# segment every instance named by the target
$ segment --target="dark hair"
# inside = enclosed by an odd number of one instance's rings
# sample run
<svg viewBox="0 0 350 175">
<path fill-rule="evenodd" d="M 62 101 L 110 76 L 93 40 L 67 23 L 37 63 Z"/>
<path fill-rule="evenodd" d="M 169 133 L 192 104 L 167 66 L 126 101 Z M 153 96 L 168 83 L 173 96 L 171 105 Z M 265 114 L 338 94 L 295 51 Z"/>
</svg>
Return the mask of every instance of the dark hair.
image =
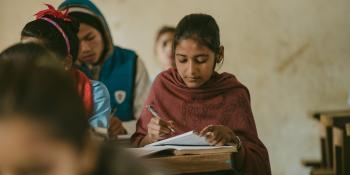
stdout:
<svg viewBox="0 0 350 175">
<path fill-rule="evenodd" d="M 215 20 L 212 16 L 205 14 L 191 14 L 182 18 L 178 24 L 177 25 L 174 38 L 173 49 L 174 54 L 175 54 L 175 50 L 180 41 L 184 39 L 190 39 L 190 38 L 195 40 L 200 44 L 207 47 L 212 50 L 215 54 L 219 54 L 220 50 L 220 33 L 219 28 Z"/>
<path fill-rule="evenodd" d="M 159 40 L 160 36 L 161 36 L 166 33 L 175 33 L 175 28 L 170 26 L 164 26 L 160 28 L 157 33 L 155 42 L 157 42 Z"/>
<path fill-rule="evenodd" d="M 73 63 L 78 57 L 79 49 L 79 39 L 77 35 L 79 31 L 79 23 L 72 19 L 69 21 L 58 18 L 56 18 L 51 15 L 45 15 L 44 17 L 51 19 L 59 25 L 67 36 L 69 41 L 70 47 L 70 53 L 68 53 L 67 48 L 66 42 L 65 42 L 64 38 L 58 29 L 52 24 L 42 19 L 37 19 L 26 24 L 21 33 L 21 37 L 34 37 L 40 39 L 43 43 L 43 45 L 52 51 L 56 54 L 61 58 L 65 58 L 66 56 L 71 55 L 73 59 Z"/>
<path fill-rule="evenodd" d="M 72 12 L 68 14 L 70 17 L 76 20 L 80 23 L 83 23 L 90 26 L 94 28 L 101 34 L 104 45 L 104 48 L 98 62 L 102 61 L 106 55 L 109 49 L 109 45 L 105 30 L 102 23 L 101 22 L 98 18 L 92 15 L 86 13 L 80 12 Z"/>
<path fill-rule="evenodd" d="M 13 60 L 13 64 L 16 64 L 16 67 L 25 66 L 27 66 L 27 64 L 33 64 L 43 66 L 47 66 L 61 70 L 63 70 L 63 64 L 58 62 L 60 61 L 59 60 L 56 55 L 43 46 L 42 46 L 37 43 L 19 43 L 14 45 L 3 51 L 0 55 L 1 60 Z"/>
<path fill-rule="evenodd" d="M 39 123 L 48 128 L 48 134 L 53 137 L 70 143 L 78 149 L 83 148 L 87 136 L 88 128 L 88 124 L 86 121 L 83 103 L 76 90 L 76 86 L 72 77 L 61 69 L 57 69 L 42 63 L 40 60 L 47 60 L 51 56 L 47 50 L 43 46 L 32 43 L 21 43 L 10 47 L 0 54 L 0 119 L 11 118 L 16 116 L 25 119 Z M 26 59 L 33 56 L 38 54 L 41 58 L 33 59 Z"/>
</svg>

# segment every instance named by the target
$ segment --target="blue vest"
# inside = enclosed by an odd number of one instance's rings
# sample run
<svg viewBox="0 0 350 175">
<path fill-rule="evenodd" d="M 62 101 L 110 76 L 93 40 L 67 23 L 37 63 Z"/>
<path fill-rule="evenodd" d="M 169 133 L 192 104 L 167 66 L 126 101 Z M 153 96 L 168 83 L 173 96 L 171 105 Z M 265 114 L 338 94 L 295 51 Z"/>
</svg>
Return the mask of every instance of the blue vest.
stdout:
<svg viewBox="0 0 350 175">
<path fill-rule="evenodd" d="M 98 80 L 105 84 L 110 94 L 111 104 L 111 108 L 116 110 L 115 115 L 118 116 L 121 121 L 129 121 L 134 119 L 133 107 L 134 85 L 136 73 L 136 68 L 137 56 L 134 51 L 129 50 L 115 46 L 113 54 L 105 60 L 101 68 L 100 74 Z M 80 69 L 85 73 L 86 73 L 91 79 L 92 75 L 85 64 Z"/>
</svg>

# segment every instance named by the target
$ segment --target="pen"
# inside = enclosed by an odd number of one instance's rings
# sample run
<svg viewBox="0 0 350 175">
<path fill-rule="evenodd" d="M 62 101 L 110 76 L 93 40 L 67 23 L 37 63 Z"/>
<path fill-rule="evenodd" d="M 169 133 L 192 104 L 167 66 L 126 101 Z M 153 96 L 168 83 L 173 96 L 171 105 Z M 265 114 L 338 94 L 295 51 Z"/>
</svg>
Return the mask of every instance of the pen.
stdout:
<svg viewBox="0 0 350 175">
<path fill-rule="evenodd" d="M 153 109 L 151 105 L 147 105 L 146 107 L 148 111 L 153 115 L 151 116 L 154 116 L 158 118 L 160 118 L 157 112 Z M 172 127 L 168 126 L 168 127 L 172 132 L 176 132 L 175 131 Z"/>
<path fill-rule="evenodd" d="M 160 118 L 157 112 L 155 112 L 151 105 L 147 105 L 146 107 L 149 112 L 154 116 Z"/>
<path fill-rule="evenodd" d="M 113 117 L 115 114 L 117 110 L 117 107 L 113 107 L 115 108 L 112 108 L 110 113 L 110 117 Z"/>
<path fill-rule="evenodd" d="M 109 126 L 107 130 L 108 132 L 108 139 L 115 140 L 119 139 L 117 138 L 119 137 L 115 134 L 112 134 L 111 129 L 111 118 L 116 117 L 118 116 L 115 116 L 117 109 L 117 107 L 113 107 L 110 112 L 109 117 Z"/>
</svg>

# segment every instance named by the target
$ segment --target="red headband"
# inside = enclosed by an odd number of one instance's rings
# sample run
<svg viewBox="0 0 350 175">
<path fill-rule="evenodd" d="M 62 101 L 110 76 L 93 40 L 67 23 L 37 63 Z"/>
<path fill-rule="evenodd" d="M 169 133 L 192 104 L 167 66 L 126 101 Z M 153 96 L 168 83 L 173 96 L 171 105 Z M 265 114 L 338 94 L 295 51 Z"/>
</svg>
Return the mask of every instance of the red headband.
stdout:
<svg viewBox="0 0 350 175">
<path fill-rule="evenodd" d="M 59 19 L 63 19 L 65 21 L 71 21 L 70 17 L 68 15 L 68 9 L 66 9 L 62 14 L 62 11 L 56 10 L 53 6 L 49 4 L 45 4 L 48 8 L 48 9 L 40 11 L 35 14 L 37 20 L 38 19 L 39 19 L 45 16 L 46 15 L 50 15 L 54 17 Z"/>
<path fill-rule="evenodd" d="M 67 53 L 70 55 L 71 54 L 70 49 L 70 44 L 67 36 L 63 29 L 53 20 L 44 16 L 49 15 L 50 15 L 58 19 L 62 19 L 65 21 L 71 21 L 71 20 L 68 15 L 68 9 L 66 9 L 64 13 L 55 9 L 52 5 L 48 4 L 44 4 L 49 7 L 48 8 L 48 9 L 40 11 L 39 12 L 35 14 L 37 20 L 38 19 L 44 20 L 46 21 L 53 25 L 61 34 L 63 37 L 65 41 L 67 49 Z"/>
</svg>

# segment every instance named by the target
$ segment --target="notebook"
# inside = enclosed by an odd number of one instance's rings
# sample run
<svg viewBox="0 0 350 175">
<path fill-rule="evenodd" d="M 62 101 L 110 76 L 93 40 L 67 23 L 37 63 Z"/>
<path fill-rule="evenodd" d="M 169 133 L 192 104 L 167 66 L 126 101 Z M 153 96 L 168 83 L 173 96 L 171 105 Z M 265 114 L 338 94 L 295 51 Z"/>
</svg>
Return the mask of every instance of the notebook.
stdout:
<svg viewBox="0 0 350 175">
<path fill-rule="evenodd" d="M 207 146 L 211 145 L 205 140 L 205 137 L 201 137 L 193 132 L 194 131 L 190 131 L 183 134 L 166 139 L 157 142 L 151 143 L 153 144 L 146 145 L 146 147 L 153 146 L 162 146 L 168 145 L 187 146 Z"/>
<path fill-rule="evenodd" d="M 127 150 L 140 157 L 155 155 L 153 154 L 163 154 L 180 155 L 201 154 L 218 153 L 233 152 L 237 152 L 236 146 L 212 146 L 206 141 L 204 137 L 199 136 L 192 131 L 183 134 L 150 144 L 145 146 L 141 148 L 130 148 Z"/>
<path fill-rule="evenodd" d="M 237 150 L 235 146 L 171 146 L 167 145 L 169 146 L 152 146 L 137 148 L 127 148 L 127 151 L 131 152 L 133 154 L 138 157 L 142 157 L 158 155 L 177 155 L 175 156 L 182 155 L 194 155 L 205 154 L 220 153 L 237 152 Z"/>
</svg>

